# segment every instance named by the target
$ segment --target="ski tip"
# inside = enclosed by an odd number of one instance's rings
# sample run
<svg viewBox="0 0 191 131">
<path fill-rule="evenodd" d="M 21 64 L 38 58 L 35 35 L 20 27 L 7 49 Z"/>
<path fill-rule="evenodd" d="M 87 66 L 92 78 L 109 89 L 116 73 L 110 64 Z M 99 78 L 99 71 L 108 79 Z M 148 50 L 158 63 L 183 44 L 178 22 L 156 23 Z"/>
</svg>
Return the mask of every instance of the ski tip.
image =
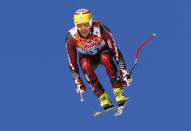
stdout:
<svg viewBox="0 0 191 131">
<path fill-rule="evenodd" d="M 153 36 L 155 37 L 156 35 L 154 32 Z"/>
</svg>

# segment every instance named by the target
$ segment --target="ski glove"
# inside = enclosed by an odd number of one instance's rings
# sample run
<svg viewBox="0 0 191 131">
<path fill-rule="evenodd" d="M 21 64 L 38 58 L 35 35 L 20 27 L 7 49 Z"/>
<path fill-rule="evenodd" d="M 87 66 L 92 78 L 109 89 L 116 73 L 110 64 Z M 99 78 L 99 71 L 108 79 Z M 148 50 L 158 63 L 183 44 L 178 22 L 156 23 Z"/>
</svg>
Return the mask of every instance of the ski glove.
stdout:
<svg viewBox="0 0 191 131">
<path fill-rule="evenodd" d="M 130 86 L 131 82 L 132 82 L 132 78 L 130 74 L 128 73 L 127 69 L 122 69 L 121 68 L 120 73 L 122 77 L 122 81 L 125 86 Z"/>
<path fill-rule="evenodd" d="M 76 87 L 76 92 L 78 93 L 82 93 L 87 90 L 86 89 L 86 88 L 84 83 L 83 83 L 81 78 L 77 78 L 75 81 Z"/>
</svg>

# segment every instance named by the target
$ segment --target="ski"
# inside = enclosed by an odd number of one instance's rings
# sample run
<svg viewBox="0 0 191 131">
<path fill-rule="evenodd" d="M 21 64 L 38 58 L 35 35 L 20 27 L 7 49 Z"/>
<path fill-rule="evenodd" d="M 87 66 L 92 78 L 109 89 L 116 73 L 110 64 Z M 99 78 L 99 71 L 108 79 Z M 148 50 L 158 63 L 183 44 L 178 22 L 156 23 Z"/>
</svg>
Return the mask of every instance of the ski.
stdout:
<svg viewBox="0 0 191 131">
<path fill-rule="evenodd" d="M 110 111 L 115 110 L 119 107 L 114 107 L 116 106 L 112 107 L 108 109 L 101 111 L 97 111 L 93 113 L 93 116 L 97 116 Z"/>
<path fill-rule="evenodd" d="M 125 102 L 123 106 L 121 106 L 117 107 L 117 111 L 115 112 L 114 116 L 118 116 L 122 114 L 125 107 L 127 103 L 130 98 L 129 97 L 125 99 Z"/>
</svg>

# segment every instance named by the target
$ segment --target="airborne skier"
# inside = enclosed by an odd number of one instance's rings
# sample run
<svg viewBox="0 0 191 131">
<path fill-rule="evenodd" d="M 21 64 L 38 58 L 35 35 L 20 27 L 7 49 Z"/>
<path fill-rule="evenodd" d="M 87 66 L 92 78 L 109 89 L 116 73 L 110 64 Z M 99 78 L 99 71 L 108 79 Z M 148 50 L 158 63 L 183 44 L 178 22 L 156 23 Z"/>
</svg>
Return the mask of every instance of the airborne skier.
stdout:
<svg viewBox="0 0 191 131">
<path fill-rule="evenodd" d="M 79 63 L 86 79 L 93 91 L 95 95 L 99 98 L 101 107 L 105 110 L 113 107 L 108 95 L 105 91 L 94 72 L 95 68 L 100 64 L 104 65 L 106 69 L 111 82 L 116 101 L 119 106 L 122 106 L 125 102 L 125 98 L 122 83 L 127 86 L 130 86 L 132 79 L 131 75 L 128 73 L 123 56 L 118 48 L 110 31 L 106 26 L 99 21 L 93 21 L 91 12 L 86 9 L 78 9 L 74 14 L 74 21 L 75 27 L 69 30 L 69 32 L 66 38 L 66 46 L 68 55 L 69 67 L 71 71 L 76 85 L 76 89 L 77 93 L 82 93 L 86 91 L 86 87 L 81 78 L 79 72 L 77 61 L 77 55 L 76 48 L 79 52 Z M 113 56 L 117 64 L 120 71 L 121 77 L 119 75 L 118 70 L 113 60 Z"/>
</svg>

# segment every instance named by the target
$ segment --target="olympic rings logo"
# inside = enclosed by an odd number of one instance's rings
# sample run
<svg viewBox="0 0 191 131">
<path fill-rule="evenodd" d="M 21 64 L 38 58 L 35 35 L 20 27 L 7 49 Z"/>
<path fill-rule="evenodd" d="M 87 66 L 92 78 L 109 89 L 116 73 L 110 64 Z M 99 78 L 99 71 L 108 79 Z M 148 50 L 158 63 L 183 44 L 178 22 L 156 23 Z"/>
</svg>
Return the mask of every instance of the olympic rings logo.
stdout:
<svg viewBox="0 0 191 131">
<path fill-rule="evenodd" d="M 94 38 L 93 40 L 89 39 L 88 40 L 84 42 L 84 41 L 79 43 L 79 48 L 87 48 L 92 47 L 97 45 L 101 42 L 101 38 Z"/>
</svg>

